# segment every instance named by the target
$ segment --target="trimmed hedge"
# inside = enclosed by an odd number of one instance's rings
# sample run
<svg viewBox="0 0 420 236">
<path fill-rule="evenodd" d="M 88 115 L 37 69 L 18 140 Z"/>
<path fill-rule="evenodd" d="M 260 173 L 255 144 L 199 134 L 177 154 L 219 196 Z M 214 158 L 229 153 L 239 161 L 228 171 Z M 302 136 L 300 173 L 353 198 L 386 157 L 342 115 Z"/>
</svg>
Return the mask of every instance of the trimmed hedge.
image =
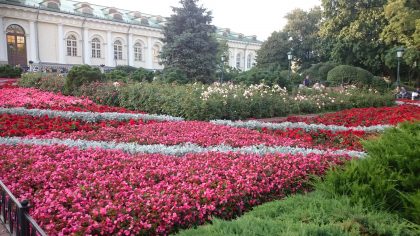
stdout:
<svg viewBox="0 0 420 236">
<path fill-rule="evenodd" d="M 67 94 L 71 94 L 78 89 L 81 85 L 91 83 L 95 81 L 100 81 L 102 77 L 102 74 L 99 68 L 95 67 L 92 67 L 88 65 L 82 65 L 80 66 L 74 66 L 72 67 L 67 75 L 64 88 L 64 92 Z"/>
<path fill-rule="evenodd" d="M 358 87 L 366 87 L 371 85 L 373 77 L 373 74 L 368 71 L 358 67 L 355 67 L 347 65 L 339 65 L 329 71 L 327 77 L 327 81 L 332 85 L 355 85 Z"/>
</svg>

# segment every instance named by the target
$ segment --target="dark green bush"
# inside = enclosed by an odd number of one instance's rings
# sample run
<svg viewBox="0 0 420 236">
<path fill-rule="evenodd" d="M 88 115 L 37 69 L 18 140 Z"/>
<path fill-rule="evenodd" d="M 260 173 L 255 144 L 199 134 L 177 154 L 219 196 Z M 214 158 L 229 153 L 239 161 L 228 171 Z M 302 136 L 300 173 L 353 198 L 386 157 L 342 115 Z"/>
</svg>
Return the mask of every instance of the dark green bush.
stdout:
<svg viewBox="0 0 420 236">
<path fill-rule="evenodd" d="M 81 85 L 101 80 L 102 74 L 99 68 L 95 67 L 92 67 L 88 65 L 83 65 L 79 66 L 76 66 L 72 67 L 67 76 L 65 84 L 64 91 L 67 94 L 71 94 L 77 90 Z"/>
<path fill-rule="evenodd" d="M 266 68 L 261 68 L 255 67 L 245 72 L 243 72 L 237 75 L 232 81 L 235 83 L 242 83 L 247 85 L 265 83 L 263 84 L 272 85 L 276 85 L 276 84 L 282 87 L 289 87 L 290 83 L 287 79 L 288 79 L 287 74 L 286 75 L 282 74 L 282 71 L 275 70 L 271 70 Z"/>
<path fill-rule="evenodd" d="M 364 142 L 364 147 L 369 154 L 365 159 L 352 161 L 340 170 L 330 171 L 325 177 L 325 181 L 317 184 L 317 188 L 336 195 L 347 195 L 353 203 L 362 203 L 369 208 L 374 209 L 388 210 L 399 213 L 402 216 L 420 225 L 420 204 L 419 200 L 420 190 L 420 122 L 414 123 L 405 123 L 396 128 L 389 129 L 379 138 Z"/>
<path fill-rule="evenodd" d="M 304 77 L 309 76 L 310 79 L 312 83 L 321 82 L 326 81 L 327 79 L 328 72 L 332 69 L 337 66 L 337 64 L 332 62 L 324 62 L 316 64 L 315 64 L 303 72 L 303 75 Z"/>
<path fill-rule="evenodd" d="M 124 65 L 119 65 L 121 66 L 116 66 L 114 70 L 122 71 L 126 73 L 126 74 L 130 74 L 137 70 L 137 68 L 132 66 Z"/>
<path fill-rule="evenodd" d="M 105 76 L 106 80 L 113 81 L 122 81 L 127 82 L 129 75 L 126 71 L 122 70 L 115 69 L 109 72 L 105 73 Z"/>
<path fill-rule="evenodd" d="M 16 78 L 20 77 L 22 73 L 22 69 L 19 67 L 17 67 L 9 65 L 1 65 L 0 68 L 0 78 Z"/>
<path fill-rule="evenodd" d="M 355 67 L 347 65 L 340 65 L 328 71 L 327 79 L 333 86 L 340 85 L 355 85 L 358 87 L 367 87 L 371 85 L 373 74 L 368 71 L 358 67 Z"/>
<path fill-rule="evenodd" d="M 151 82 L 153 79 L 155 75 L 153 71 L 150 71 L 143 68 L 139 68 L 133 72 L 132 73 L 130 78 L 135 81 L 140 82 Z"/>
<path fill-rule="evenodd" d="M 382 92 L 388 89 L 389 89 L 390 85 L 381 77 L 379 76 L 375 76 L 372 78 L 371 87 L 377 90 Z"/>
<path fill-rule="evenodd" d="M 182 71 L 176 68 L 165 68 L 160 76 L 160 80 L 166 83 L 173 83 L 175 82 L 181 84 L 185 84 L 189 82 L 191 82 Z"/>
</svg>

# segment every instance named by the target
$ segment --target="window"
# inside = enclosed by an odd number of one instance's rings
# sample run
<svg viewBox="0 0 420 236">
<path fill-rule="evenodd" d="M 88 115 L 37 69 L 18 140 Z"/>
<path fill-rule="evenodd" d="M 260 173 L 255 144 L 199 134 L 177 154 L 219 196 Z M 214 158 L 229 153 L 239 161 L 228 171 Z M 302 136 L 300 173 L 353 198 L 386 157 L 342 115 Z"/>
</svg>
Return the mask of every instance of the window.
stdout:
<svg viewBox="0 0 420 236">
<path fill-rule="evenodd" d="M 241 66 L 241 55 L 239 52 L 236 57 L 236 68 L 240 68 Z"/>
<path fill-rule="evenodd" d="M 67 56 L 77 56 L 77 40 L 75 36 L 73 35 L 71 35 L 67 37 Z"/>
<path fill-rule="evenodd" d="M 159 59 L 160 49 L 159 45 L 155 45 L 153 48 L 153 58 L 154 62 L 159 62 Z"/>
<path fill-rule="evenodd" d="M 247 67 L 248 69 L 252 67 L 252 54 L 249 54 L 247 58 Z"/>
<path fill-rule="evenodd" d="M 136 43 L 134 46 L 134 60 L 137 61 L 141 61 L 143 60 L 143 56 L 142 45 L 140 43 Z"/>
<path fill-rule="evenodd" d="M 116 40 L 114 43 L 114 59 L 118 60 L 122 60 L 122 44 L 120 40 Z"/>
<path fill-rule="evenodd" d="M 94 38 L 91 43 L 92 54 L 92 58 L 101 58 L 101 44 L 99 39 L 98 38 Z"/>
</svg>

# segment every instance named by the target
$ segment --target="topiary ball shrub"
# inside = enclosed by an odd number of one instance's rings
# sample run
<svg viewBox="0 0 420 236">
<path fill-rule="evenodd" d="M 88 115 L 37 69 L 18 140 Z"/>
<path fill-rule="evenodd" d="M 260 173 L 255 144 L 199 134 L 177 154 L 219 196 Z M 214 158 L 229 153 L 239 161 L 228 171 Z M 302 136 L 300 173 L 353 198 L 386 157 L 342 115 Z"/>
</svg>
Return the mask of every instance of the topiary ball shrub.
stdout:
<svg viewBox="0 0 420 236">
<path fill-rule="evenodd" d="M 355 67 L 347 65 L 339 65 L 329 71 L 327 77 L 327 81 L 331 83 L 330 84 L 334 86 L 341 85 L 354 85 L 358 87 L 366 87 L 370 86 L 373 78 L 373 74 L 368 71 L 358 67 Z"/>
<path fill-rule="evenodd" d="M 303 77 L 309 76 L 309 77 L 313 84 L 314 83 L 319 82 L 327 80 L 327 76 L 329 71 L 336 67 L 338 64 L 331 62 L 321 62 L 323 63 L 318 63 L 313 65 L 309 68 L 303 72 Z"/>
<path fill-rule="evenodd" d="M 72 67 L 68 74 L 66 78 L 64 92 L 67 94 L 71 94 L 76 90 L 82 85 L 88 83 L 101 80 L 102 76 L 100 69 L 96 67 L 92 67 L 88 65 L 82 65 L 80 66 L 76 66 Z"/>
</svg>

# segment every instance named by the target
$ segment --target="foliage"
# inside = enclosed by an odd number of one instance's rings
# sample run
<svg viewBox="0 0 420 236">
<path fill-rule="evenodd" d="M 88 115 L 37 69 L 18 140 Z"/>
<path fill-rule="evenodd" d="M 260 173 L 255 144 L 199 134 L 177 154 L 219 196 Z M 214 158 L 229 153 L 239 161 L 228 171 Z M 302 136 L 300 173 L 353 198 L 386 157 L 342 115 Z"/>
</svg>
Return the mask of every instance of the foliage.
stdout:
<svg viewBox="0 0 420 236">
<path fill-rule="evenodd" d="M 129 73 L 125 72 L 127 71 L 116 69 L 110 71 L 106 73 L 105 72 L 105 76 L 106 80 L 113 81 L 122 81 L 127 82 L 128 76 L 129 78 Z"/>
<path fill-rule="evenodd" d="M 289 64 L 288 57 L 287 59 L 287 54 L 290 50 L 291 46 L 291 42 L 287 39 L 289 38 L 287 32 L 278 31 L 280 32 L 274 31 L 271 35 L 261 46 L 258 52 L 256 60 L 258 67 L 273 67 L 284 68 L 282 69 L 288 68 Z"/>
<path fill-rule="evenodd" d="M 153 71 L 150 71 L 143 68 L 139 68 L 132 72 L 132 73 L 130 78 L 135 81 L 142 82 L 151 82 L 153 79 L 155 75 Z"/>
<path fill-rule="evenodd" d="M 93 83 L 81 85 L 77 91 L 75 91 L 75 95 L 78 96 L 83 96 L 87 97 L 93 101 L 97 103 L 98 103 L 110 106 L 118 106 L 120 105 L 119 100 L 119 93 L 118 86 L 121 86 L 119 85 L 114 85 L 115 82 L 108 82 L 104 83 L 98 82 L 93 82 Z"/>
<path fill-rule="evenodd" d="M 322 0 L 324 22 L 321 27 L 320 33 L 322 38 L 327 42 L 324 46 L 330 48 L 323 51 L 331 51 L 330 59 L 341 64 L 348 64 L 364 68 L 376 74 L 382 73 L 384 68 L 383 57 L 384 53 L 388 48 L 380 38 L 381 29 L 387 24 L 382 7 L 386 4 L 387 0 L 374 0 L 366 2 L 365 0 L 346 1 L 342 0 Z"/>
<path fill-rule="evenodd" d="M 236 83 L 243 83 L 247 85 L 264 83 L 271 86 L 276 84 L 282 87 L 289 87 L 289 81 L 287 80 L 287 76 L 285 77 L 280 74 L 280 71 L 276 70 L 272 70 L 265 68 L 253 67 L 252 69 L 245 72 L 243 72 L 238 75 L 232 81 Z"/>
<path fill-rule="evenodd" d="M 125 65 L 118 65 L 120 66 L 116 66 L 114 70 L 122 71 L 128 74 L 130 74 L 136 71 L 137 69 L 136 67 Z"/>
<path fill-rule="evenodd" d="M 380 138 L 365 142 L 364 146 L 367 151 L 369 156 L 365 159 L 350 162 L 344 169 L 340 170 L 330 171 L 326 176 L 324 182 L 318 184 L 317 187 L 335 195 L 347 195 L 350 199 L 352 203 L 362 203 L 367 207 L 394 211 L 418 224 L 420 223 L 420 206 L 418 201 L 420 177 L 418 174 L 420 171 L 420 142 L 420 122 L 402 124 L 400 127 L 387 130 Z"/>
<path fill-rule="evenodd" d="M 66 80 L 64 76 L 56 74 L 47 74 L 43 76 L 39 82 L 39 89 L 45 91 L 49 91 L 57 93 L 63 92 L 64 87 L 65 83 Z"/>
<path fill-rule="evenodd" d="M 160 80 L 166 83 L 176 83 L 185 84 L 191 81 L 189 81 L 189 80 L 183 71 L 177 68 L 165 68 L 163 71 L 162 75 L 160 76 Z"/>
<path fill-rule="evenodd" d="M 355 67 L 347 65 L 341 65 L 332 69 L 328 72 L 327 79 L 332 85 L 355 85 L 358 87 L 364 87 L 369 86 L 372 82 L 373 75 L 368 71 L 358 67 Z"/>
<path fill-rule="evenodd" d="M 0 65 L 0 78 L 16 78 L 20 77 L 22 73 L 22 69 L 19 67 L 17 67 L 9 65 Z"/>
<path fill-rule="evenodd" d="M 339 64 L 337 64 L 333 62 L 321 62 L 323 63 L 318 63 L 313 65 L 309 68 L 304 71 L 303 74 L 304 77 L 309 76 L 310 79 L 313 83 L 318 82 L 322 82 L 326 80 L 327 80 L 327 76 L 329 71 L 338 65 Z"/>
<path fill-rule="evenodd" d="M 285 32 L 287 32 L 289 37 L 291 37 L 291 45 L 294 61 L 301 69 L 305 69 L 316 63 L 320 61 L 320 54 L 318 50 L 319 46 L 319 36 L 318 34 L 322 16 L 322 12 L 320 7 L 316 7 L 311 9 L 307 12 L 301 9 L 296 9 L 286 15 L 287 23 L 283 30 Z"/>
<path fill-rule="evenodd" d="M 211 13 L 204 8 L 197 5 L 198 0 L 180 0 L 182 7 L 173 7 L 174 14 L 168 18 L 163 30 L 163 41 L 165 44 L 162 49 L 161 56 L 162 62 L 165 68 L 179 70 L 191 81 L 199 81 L 205 83 L 212 82 L 215 78 L 215 72 L 217 64 L 218 43 L 214 36 L 215 28 L 211 23 L 212 19 Z"/>
<path fill-rule="evenodd" d="M 17 82 L 19 86 L 27 88 L 33 87 L 35 88 L 39 88 L 39 85 L 43 75 L 39 72 L 30 72 L 26 73 L 25 72 Z"/>
<path fill-rule="evenodd" d="M 420 230 L 418 226 L 406 222 L 392 214 L 380 211 L 367 211 L 360 205 L 351 205 L 349 198 L 343 196 L 330 198 L 320 191 L 316 191 L 310 194 L 290 196 L 283 200 L 270 202 L 257 207 L 243 216 L 232 221 L 227 221 L 219 219 L 214 219 L 211 225 L 206 225 L 193 229 L 181 231 L 178 235 L 184 236 L 193 235 L 210 235 L 208 236 L 225 235 L 349 235 L 415 235 Z"/>
<path fill-rule="evenodd" d="M 90 65 L 83 65 L 79 66 L 73 66 L 70 70 L 67 76 L 64 88 L 64 92 L 68 94 L 70 94 L 77 90 L 81 85 L 92 82 L 101 80 L 102 74 L 99 68 L 88 66 Z"/>
</svg>

